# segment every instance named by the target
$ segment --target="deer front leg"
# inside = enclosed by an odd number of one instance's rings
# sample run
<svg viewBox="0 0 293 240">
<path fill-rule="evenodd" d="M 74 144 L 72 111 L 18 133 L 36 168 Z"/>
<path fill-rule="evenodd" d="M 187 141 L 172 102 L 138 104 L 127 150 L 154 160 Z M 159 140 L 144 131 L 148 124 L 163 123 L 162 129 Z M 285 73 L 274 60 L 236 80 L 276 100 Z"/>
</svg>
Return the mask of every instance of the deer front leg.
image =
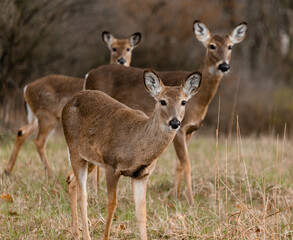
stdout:
<svg viewBox="0 0 293 240">
<path fill-rule="evenodd" d="M 96 166 L 96 183 L 97 189 L 99 189 L 100 183 L 100 168 Z"/>
<path fill-rule="evenodd" d="M 114 213 L 116 209 L 117 203 L 117 186 L 120 175 L 120 173 L 116 174 L 115 175 L 115 171 L 110 167 L 106 167 L 105 170 L 106 180 L 108 196 L 107 216 L 105 232 L 104 233 L 104 240 L 108 240 L 109 238 L 110 233 L 110 229 Z"/>
<path fill-rule="evenodd" d="M 89 176 L 89 178 L 90 188 L 92 189 L 92 193 L 95 198 L 96 196 L 98 191 L 97 184 L 97 168 L 95 167 L 92 172 Z"/>
<path fill-rule="evenodd" d="M 186 181 L 187 191 L 187 199 L 189 204 L 192 205 L 194 204 L 193 192 L 192 191 L 191 170 L 191 166 L 190 159 L 188 153 L 187 145 L 186 140 L 186 136 L 184 132 L 179 130 L 176 135 L 173 142 L 176 153 L 179 160 L 176 163 L 175 182 L 173 192 L 174 196 L 178 196 L 180 186 L 182 173 L 184 172 Z"/>
<path fill-rule="evenodd" d="M 147 184 L 149 176 L 151 175 L 156 165 L 157 159 L 144 171 L 149 174 L 143 178 L 139 179 L 132 178 L 132 187 L 135 205 L 136 216 L 139 226 L 139 228 L 141 240 L 146 240 L 147 238 L 146 223 L 146 196 Z"/>
<path fill-rule="evenodd" d="M 146 222 L 146 192 L 148 177 L 146 177 L 142 179 L 138 179 L 132 178 L 132 186 L 134 199 L 135 205 L 136 216 L 139 226 L 140 236 L 141 240 L 145 240 L 147 239 Z"/>
<path fill-rule="evenodd" d="M 19 129 L 17 135 L 14 145 L 12 153 L 8 164 L 5 170 L 6 175 L 11 173 L 13 169 L 19 152 L 22 146 L 28 137 L 36 133 L 38 129 L 38 126 L 37 121 L 36 121 L 31 124 L 29 124 Z"/>
</svg>

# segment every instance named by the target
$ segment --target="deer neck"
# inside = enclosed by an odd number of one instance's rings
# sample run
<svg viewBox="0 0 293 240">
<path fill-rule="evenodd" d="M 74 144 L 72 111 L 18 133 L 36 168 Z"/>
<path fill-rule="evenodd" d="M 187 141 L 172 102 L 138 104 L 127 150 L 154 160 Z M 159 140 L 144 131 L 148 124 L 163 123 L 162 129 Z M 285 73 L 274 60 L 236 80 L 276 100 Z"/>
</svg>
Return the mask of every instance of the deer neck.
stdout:
<svg viewBox="0 0 293 240">
<path fill-rule="evenodd" d="M 151 156 L 147 158 L 150 159 L 155 159 L 166 149 L 169 144 L 173 139 L 175 137 L 176 131 L 172 130 L 170 130 L 167 126 L 163 126 L 161 123 L 160 118 L 160 112 L 155 108 L 153 115 L 146 121 L 145 121 L 141 127 L 142 131 L 141 130 L 138 137 L 137 135 L 137 145 L 139 146 L 143 146 L 142 148 L 142 152 L 146 157 L 149 153 L 150 155 Z M 145 149 L 146 153 L 143 153 Z M 151 155 L 150 152 L 150 148 L 151 150 Z"/>
<path fill-rule="evenodd" d="M 199 70 L 202 74 L 202 78 L 203 78 L 200 89 L 199 90 L 194 99 L 203 106 L 208 106 L 211 101 L 215 95 L 217 91 L 220 82 L 224 75 L 224 74 L 216 69 L 216 67 L 212 66 L 207 56 L 204 61 L 200 67 Z"/>
<path fill-rule="evenodd" d="M 170 130 L 167 126 L 162 124 L 160 118 L 160 111 L 157 110 L 157 107 L 156 107 L 153 114 L 145 124 L 145 127 L 146 133 L 151 141 L 154 141 L 154 138 L 158 143 L 160 142 L 163 146 L 164 144 L 162 143 L 166 143 L 167 146 L 172 140 L 176 133 L 174 130 Z"/>
</svg>

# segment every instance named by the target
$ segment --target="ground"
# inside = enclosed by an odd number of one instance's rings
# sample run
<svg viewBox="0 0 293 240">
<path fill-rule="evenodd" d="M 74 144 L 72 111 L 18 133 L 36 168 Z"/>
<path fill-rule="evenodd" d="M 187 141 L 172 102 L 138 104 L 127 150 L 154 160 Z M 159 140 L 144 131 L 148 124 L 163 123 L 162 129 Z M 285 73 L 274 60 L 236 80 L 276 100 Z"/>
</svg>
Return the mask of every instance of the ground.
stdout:
<svg viewBox="0 0 293 240">
<path fill-rule="evenodd" d="M 282 137 L 275 136 L 257 137 L 246 137 L 234 136 L 227 140 L 226 137 L 204 136 L 199 134 L 193 138 L 189 148 L 190 155 L 192 162 L 192 176 L 195 206 L 188 206 L 184 193 L 185 182 L 181 188 L 181 194 L 178 199 L 174 199 L 170 193 L 173 183 L 175 153 L 172 144 L 159 160 L 156 168 L 149 180 L 147 194 L 147 228 L 149 239 L 293 239 L 293 159 L 292 140 Z M 4 134 L 0 138 L 0 239 L 71 239 L 71 218 L 67 192 L 66 173 L 71 169 L 67 159 L 66 143 L 61 133 L 56 133 L 49 140 L 47 150 L 49 159 L 53 167 L 54 175 L 53 179 L 47 179 L 32 141 L 28 141 L 20 153 L 14 170 L 11 176 L 5 176 L 3 172 L 12 151 L 14 136 L 10 134 Z M 118 204 L 111 230 L 111 239 L 139 239 L 129 178 L 123 177 L 119 181 Z M 96 196 L 91 192 L 92 188 L 88 186 L 89 197 L 88 212 L 90 223 L 90 232 L 93 239 L 101 239 L 103 235 L 107 203 L 105 181 L 104 175 L 102 170 L 99 192 Z"/>
</svg>

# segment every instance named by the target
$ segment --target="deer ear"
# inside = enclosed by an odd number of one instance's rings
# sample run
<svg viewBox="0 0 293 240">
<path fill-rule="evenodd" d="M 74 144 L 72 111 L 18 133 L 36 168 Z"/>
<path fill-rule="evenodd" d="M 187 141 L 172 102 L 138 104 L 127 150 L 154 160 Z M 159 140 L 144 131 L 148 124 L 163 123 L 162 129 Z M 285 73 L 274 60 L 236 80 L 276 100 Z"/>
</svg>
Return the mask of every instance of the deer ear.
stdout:
<svg viewBox="0 0 293 240">
<path fill-rule="evenodd" d="M 141 39 L 141 33 L 137 32 L 133 34 L 129 37 L 129 41 L 132 48 L 133 46 L 133 48 L 137 46 L 139 43 Z"/>
<path fill-rule="evenodd" d="M 201 23 L 200 21 L 196 20 L 195 22 L 194 20 L 193 28 L 196 38 L 200 41 L 206 46 L 207 46 L 211 37 L 211 35 L 208 29 L 205 25 L 206 24 Z"/>
<path fill-rule="evenodd" d="M 228 36 L 230 40 L 233 44 L 239 43 L 245 38 L 247 30 L 247 23 L 244 22 L 238 25 L 232 30 Z"/>
<path fill-rule="evenodd" d="M 188 98 L 187 100 L 191 98 L 198 90 L 200 86 L 202 77 L 202 74 L 199 72 L 193 72 L 187 77 L 183 85 L 182 86 L 184 92 L 187 96 Z"/>
<path fill-rule="evenodd" d="M 160 94 L 164 87 L 163 83 L 162 82 L 158 76 L 152 71 L 148 69 L 146 69 L 143 74 L 144 78 L 144 84 L 147 91 L 155 98 Z"/>
<path fill-rule="evenodd" d="M 110 33 L 106 31 L 103 31 L 102 36 L 102 38 L 105 44 L 109 47 L 110 47 L 114 40 L 114 36 Z"/>
</svg>

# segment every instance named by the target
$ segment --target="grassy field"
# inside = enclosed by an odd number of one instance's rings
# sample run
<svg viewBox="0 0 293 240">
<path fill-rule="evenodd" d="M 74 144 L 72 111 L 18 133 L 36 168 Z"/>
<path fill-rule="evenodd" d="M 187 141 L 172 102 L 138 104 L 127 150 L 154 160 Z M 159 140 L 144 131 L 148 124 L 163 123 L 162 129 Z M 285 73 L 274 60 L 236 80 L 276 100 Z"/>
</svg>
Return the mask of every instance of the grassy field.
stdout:
<svg viewBox="0 0 293 240">
<path fill-rule="evenodd" d="M 194 190 L 195 203 L 193 207 L 188 206 L 184 193 L 184 181 L 179 199 L 173 199 L 169 192 L 173 183 L 174 163 L 175 155 L 172 145 L 168 148 L 167 152 L 161 157 L 154 172 L 150 178 L 148 186 L 147 200 L 148 216 L 147 228 L 149 239 L 293 239 L 293 157 L 292 140 L 275 137 L 246 138 L 232 137 L 229 141 L 220 137 L 218 141 L 215 136 L 196 136 L 190 144 L 189 150 L 192 161 L 192 178 Z M 66 174 L 70 169 L 67 158 L 66 144 L 61 134 L 54 134 L 49 140 L 47 149 L 49 158 L 55 174 L 52 179 L 46 179 L 42 166 L 32 141 L 27 142 L 21 152 L 12 175 L 8 177 L 2 174 L 13 147 L 14 136 L 8 135 L 0 137 L 0 239 L 71 239 L 71 219 L 67 193 Z M 139 239 L 139 235 L 134 210 L 129 178 L 121 177 L 119 185 L 118 204 L 111 230 L 111 239 Z M 96 197 L 89 189 L 89 200 L 88 211 L 90 223 L 90 231 L 93 239 L 101 239 L 103 235 L 107 201 L 104 175 L 102 174 L 99 192 Z"/>
</svg>

